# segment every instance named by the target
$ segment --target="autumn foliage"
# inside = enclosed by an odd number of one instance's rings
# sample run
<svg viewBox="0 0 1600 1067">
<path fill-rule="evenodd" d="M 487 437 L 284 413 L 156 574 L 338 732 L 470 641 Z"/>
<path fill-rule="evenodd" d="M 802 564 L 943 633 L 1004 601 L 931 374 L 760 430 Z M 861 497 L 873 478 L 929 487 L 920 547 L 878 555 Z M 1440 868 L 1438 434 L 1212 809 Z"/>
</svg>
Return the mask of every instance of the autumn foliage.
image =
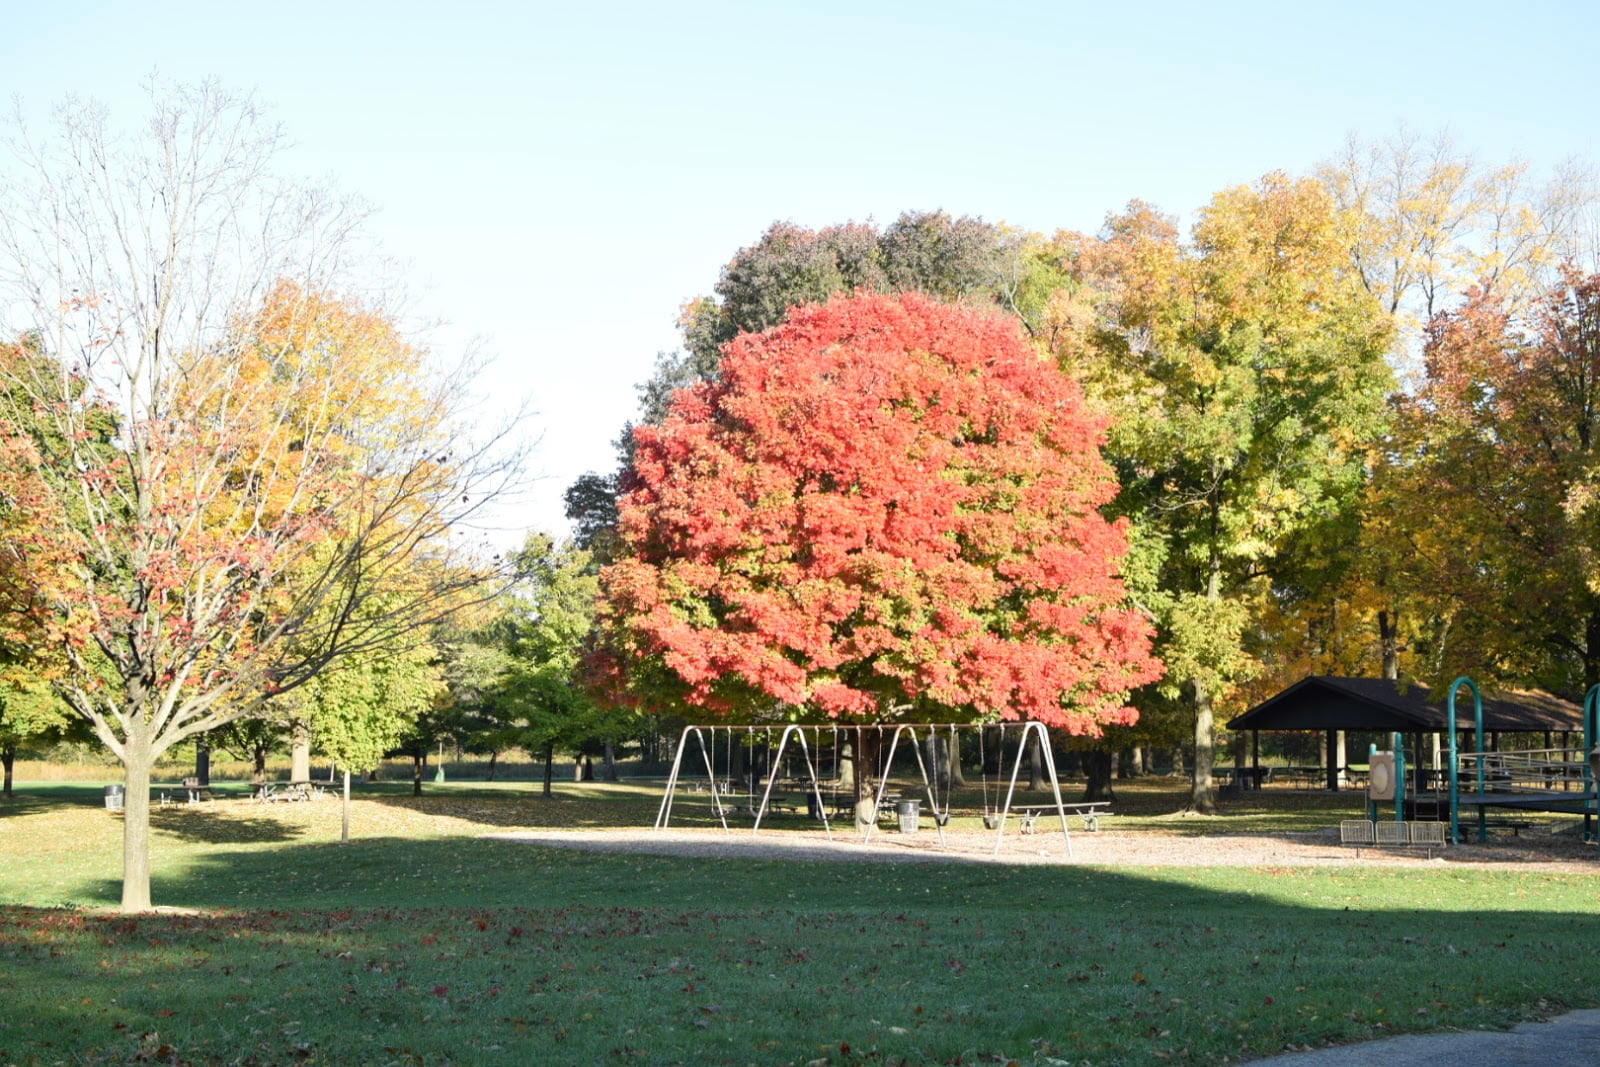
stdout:
<svg viewBox="0 0 1600 1067">
<path fill-rule="evenodd" d="M 793 310 L 782 325 L 728 343 L 718 379 L 679 392 L 664 423 L 636 430 L 634 482 L 620 503 L 624 557 L 603 573 L 604 670 L 636 699 L 671 699 L 730 714 L 782 702 L 838 717 L 873 716 L 906 702 L 918 717 L 993 715 L 1035 719 L 1093 736 L 1104 725 L 1134 721 L 1128 691 L 1159 676 L 1147 620 L 1128 605 L 1118 568 L 1127 550 L 1125 527 L 1099 514 L 1118 487 L 1098 448 L 1107 424 L 1086 410 L 1079 387 L 1032 351 L 1012 319 L 923 297 L 863 293 Z"/>
</svg>

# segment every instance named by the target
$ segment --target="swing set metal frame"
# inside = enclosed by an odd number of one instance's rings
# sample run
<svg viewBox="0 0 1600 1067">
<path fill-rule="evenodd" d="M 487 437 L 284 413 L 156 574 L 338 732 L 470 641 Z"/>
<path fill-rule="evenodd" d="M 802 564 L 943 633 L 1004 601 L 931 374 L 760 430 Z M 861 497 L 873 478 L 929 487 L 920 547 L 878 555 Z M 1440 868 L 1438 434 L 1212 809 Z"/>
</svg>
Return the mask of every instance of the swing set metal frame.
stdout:
<svg viewBox="0 0 1600 1067">
<path fill-rule="evenodd" d="M 941 812 L 921 749 L 922 740 L 948 730 L 954 737 L 959 730 L 979 730 L 981 763 L 982 730 L 999 724 L 1003 733 L 1000 775 L 1004 776 L 1004 729 L 1019 725 L 1022 732 L 1002 805 L 998 807 L 992 856 L 1000 853 L 1022 763 L 1031 737 L 1038 746 L 1049 780 L 1054 807 L 1060 823 L 1067 858 L 1072 858 L 1072 841 L 1053 751 L 1045 724 L 1032 720 L 1019 723 L 980 724 L 970 723 L 873 723 L 836 725 L 784 724 L 776 750 L 772 752 L 759 806 L 755 808 L 751 833 L 754 837 L 768 811 L 773 786 L 791 738 L 798 738 L 798 747 L 804 759 L 809 789 L 829 840 L 834 836 L 805 731 L 816 731 L 820 743 L 820 730 L 835 730 L 834 753 L 836 768 L 839 758 L 839 734 L 844 731 L 877 731 L 879 738 L 889 734 L 888 755 L 881 760 L 873 812 L 880 810 L 901 737 L 909 735 L 941 848 L 947 846 L 943 828 L 950 812 L 950 789 L 947 784 L 945 809 Z M 767 729 L 768 737 L 777 724 L 765 727 L 716 724 L 690 724 L 682 730 L 653 829 L 664 830 L 669 827 L 673 803 L 691 736 L 698 744 L 708 780 L 713 808 L 725 833 L 733 833 L 726 817 L 727 809 L 718 790 L 713 754 L 717 732 L 727 731 L 731 740 L 737 730 Z M 982 764 L 984 819 L 988 821 L 988 769 Z M 861 843 L 868 844 L 876 830 L 876 817 L 862 830 Z M 709 749 L 705 738 L 709 731 L 712 741 Z M 861 748 L 858 741 L 855 749 L 858 761 Z"/>
</svg>

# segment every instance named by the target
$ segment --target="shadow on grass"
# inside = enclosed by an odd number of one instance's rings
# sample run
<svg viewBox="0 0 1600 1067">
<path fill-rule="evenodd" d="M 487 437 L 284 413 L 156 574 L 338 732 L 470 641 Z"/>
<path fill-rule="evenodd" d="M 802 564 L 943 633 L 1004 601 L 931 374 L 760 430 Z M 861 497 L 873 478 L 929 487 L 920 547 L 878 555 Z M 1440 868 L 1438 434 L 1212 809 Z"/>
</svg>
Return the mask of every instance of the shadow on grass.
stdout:
<svg viewBox="0 0 1600 1067">
<path fill-rule="evenodd" d="M 79 801 L 43 795 L 30 791 L 18 793 L 11 797 L 0 797 L 0 819 L 32 815 L 73 806 L 88 806 Z"/>
<path fill-rule="evenodd" d="M 287 824 L 273 817 L 238 815 L 236 804 L 228 814 L 221 813 L 210 803 L 163 806 L 152 808 L 150 818 L 152 828 L 190 842 L 206 844 L 264 844 L 288 842 L 305 836 L 307 829 L 303 826 Z"/>
<path fill-rule="evenodd" d="M 26 815 L 75 807 L 104 807 L 104 787 L 100 785 L 68 784 L 40 784 L 26 783 L 17 787 L 12 798 L 0 797 L 0 818 L 16 815 Z"/>
<path fill-rule="evenodd" d="M 157 1031 L 186 1059 L 247 1052 L 268 1061 L 288 1060 L 303 1043 L 331 1062 L 380 1060 L 390 1045 L 432 1062 L 598 1062 L 626 1043 L 656 1062 L 760 1059 L 843 1044 L 893 1063 L 1053 1056 L 1091 1062 L 1204 1062 L 1414 1029 L 1500 1025 L 1528 1012 L 1596 1003 L 1600 918 L 1591 879 L 1442 870 L 1151 871 L 961 864 L 942 866 L 694 858 L 588 853 L 468 838 L 374 840 L 219 850 L 155 881 L 158 903 L 222 910 L 224 914 L 95 919 L 44 909 L 0 908 L 0 967 L 29 976 L 0 1045 L 12 1057 L 68 1058 L 109 1041 Z M 243 1018 L 269 1047 L 234 1049 Z M 84 887 L 109 903 L 115 885 Z"/>
</svg>

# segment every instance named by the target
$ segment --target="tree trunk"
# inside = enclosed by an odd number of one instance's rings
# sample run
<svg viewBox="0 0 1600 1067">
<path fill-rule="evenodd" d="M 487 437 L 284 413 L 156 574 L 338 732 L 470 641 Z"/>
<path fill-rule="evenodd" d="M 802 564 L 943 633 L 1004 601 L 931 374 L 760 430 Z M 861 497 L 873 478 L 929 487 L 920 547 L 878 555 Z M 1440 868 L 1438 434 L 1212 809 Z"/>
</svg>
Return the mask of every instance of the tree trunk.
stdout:
<svg viewBox="0 0 1600 1067">
<path fill-rule="evenodd" d="M 1031 791 L 1037 791 L 1043 788 L 1043 761 L 1040 744 L 1036 735 L 1031 735 L 1024 740 L 1029 745 L 1028 758 L 1029 775 L 1027 789 Z"/>
<path fill-rule="evenodd" d="M 603 776 L 605 781 L 614 783 L 619 781 L 619 776 L 616 765 L 614 746 L 612 740 L 608 738 L 604 743 L 604 771 Z"/>
<path fill-rule="evenodd" d="M 1170 775 L 1181 777 L 1187 773 L 1184 748 L 1179 744 L 1172 749 Z"/>
<path fill-rule="evenodd" d="M 1385 610 L 1378 613 L 1378 622 L 1382 660 L 1382 677 L 1391 680 L 1398 680 L 1399 676 L 1398 658 L 1399 654 L 1398 624 L 1398 613 L 1392 614 Z"/>
<path fill-rule="evenodd" d="M 209 788 L 210 746 L 204 739 L 198 739 L 195 748 L 195 776 L 201 788 Z"/>
<path fill-rule="evenodd" d="M 1097 749 L 1082 755 L 1082 762 L 1086 776 L 1086 783 L 1084 798 L 1086 802 L 1115 800 L 1112 767 L 1112 754 L 1108 751 Z"/>
<path fill-rule="evenodd" d="M 1130 777 L 1137 778 L 1147 773 L 1145 758 L 1146 756 L 1144 745 L 1134 745 L 1131 750 L 1129 765 Z"/>
<path fill-rule="evenodd" d="M 554 746 L 553 742 L 547 742 L 544 752 L 544 768 L 542 794 L 546 797 L 553 796 L 553 762 Z"/>
<path fill-rule="evenodd" d="M 302 782 L 310 780 L 310 755 L 311 737 L 309 724 L 303 720 L 293 720 L 290 725 L 291 745 L 291 762 L 290 781 Z"/>
<path fill-rule="evenodd" d="M 1216 805 L 1212 775 L 1214 756 L 1212 735 L 1213 727 L 1212 692 L 1202 683 L 1196 680 L 1193 684 L 1195 715 L 1195 754 L 1191 796 L 1191 809 L 1202 814 L 1216 814 Z"/>
<path fill-rule="evenodd" d="M 13 777 L 16 749 L 14 745 L 7 745 L 0 749 L 0 765 L 3 765 L 3 787 L 0 787 L 0 794 L 9 799 L 13 797 Z"/>
<path fill-rule="evenodd" d="M 1133 749 L 1119 751 L 1115 756 L 1116 769 L 1115 777 L 1120 780 L 1125 780 L 1134 777 L 1134 765 Z"/>
<path fill-rule="evenodd" d="M 151 765 L 153 760 L 146 747 L 129 744 L 124 748 L 125 791 L 124 804 L 124 863 L 121 905 L 122 912 L 147 912 L 151 908 L 149 818 Z"/>
<path fill-rule="evenodd" d="M 252 747 L 253 779 L 258 782 L 265 782 L 268 748 L 264 742 Z"/>
<path fill-rule="evenodd" d="M 491 751 L 487 771 L 487 781 L 494 781 L 495 777 L 498 751 Z"/>
<path fill-rule="evenodd" d="M 995 727 L 986 726 L 981 728 L 983 732 L 982 773 L 987 776 L 996 777 L 1004 763 L 1004 755 L 1002 748 L 1003 734 Z"/>
<path fill-rule="evenodd" d="M 341 819 L 341 843 L 348 844 L 350 840 L 350 773 L 346 769 L 343 773 L 343 789 Z"/>
<path fill-rule="evenodd" d="M 962 768 L 962 760 L 960 743 L 961 731 L 958 729 L 950 733 L 947 739 L 948 758 L 950 779 L 950 785 L 954 788 L 959 788 L 967 785 Z"/>
<path fill-rule="evenodd" d="M 1585 634 L 1585 651 L 1583 659 L 1585 693 L 1596 684 L 1600 684 L 1600 606 L 1592 607 L 1586 621 Z"/>
<path fill-rule="evenodd" d="M 422 786 L 424 770 L 424 761 L 425 757 L 424 752 L 413 750 L 413 796 L 423 796 Z"/>
<path fill-rule="evenodd" d="M 855 783 L 856 777 L 855 769 L 856 761 L 853 742 L 846 739 L 846 735 L 842 732 L 835 741 L 838 777 L 837 790 L 855 795 Z"/>
<path fill-rule="evenodd" d="M 854 778 L 855 820 L 857 830 L 863 832 L 876 822 L 876 799 L 877 783 L 875 775 L 879 754 L 880 740 L 874 730 L 862 730 L 857 735 L 857 766 Z"/>
<path fill-rule="evenodd" d="M 1192 780 L 1191 809 L 1202 814 L 1215 814 L 1216 806 L 1212 775 L 1214 763 L 1213 733 L 1214 723 L 1213 704 L 1214 694 L 1209 683 L 1199 678 L 1191 679 L 1194 698 L 1195 717 L 1194 726 L 1194 768 Z M 1205 595 L 1208 604 L 1214 607 L 1220 602 L 1222 573 L 1220 550 L 1220 501 L 1214 495 L 1210 502 L 1211 546 Z"/>
<path fill-rule="evenodd" d="M 930 729 L 922 742 L 924 765 L 936 795 L 947 791 L 949 787 L 949 778 L 948 765 L 945 758 L 946 752 L 936 731 Z"/>
</svg>

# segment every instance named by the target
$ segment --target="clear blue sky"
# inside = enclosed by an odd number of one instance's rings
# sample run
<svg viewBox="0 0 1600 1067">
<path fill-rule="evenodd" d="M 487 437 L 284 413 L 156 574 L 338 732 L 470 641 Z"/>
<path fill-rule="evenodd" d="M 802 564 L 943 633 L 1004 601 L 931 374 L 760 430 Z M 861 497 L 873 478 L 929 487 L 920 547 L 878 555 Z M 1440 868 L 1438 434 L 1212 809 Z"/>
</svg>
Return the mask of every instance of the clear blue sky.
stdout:
<svg viewBox="0 0 1600 1067">
<path fill-rule="evenodd" d="M 388 252 L 412 263 L 426 312 L 449 321 L 444 347 L 481 335 L 497 355 L 492 386 L 499 398 L 530 396 L 537 411 L 536 489 L 507 523 L 562 530 L 560 490 L 583 470 L 610 464 L 612 440 L 658 350 L 674 348 L 676 310 L 686 298 L 710 291 L 720 264 L 777 217 L 812 225 L 939 207 L 1041 230 L 1096 228 L 1107 212 L 1136 197 L 1188 214 L 1216 190 L 1278 168 L 1303 171 L 1334 150 L 1349 130 L 1381 136 L 1402 120 L 1422 129 L 1446 128 L 1488 159 L 1518 155 L 1545 166 L 1571 154 L 1600 158 L 1594 65 L 1600 38 L 1600 2 L 1228 3 L 623 3 L 403 2 L 152 0 L 142 3 L 0 0 L 0 71 L 31 108 L 76 91 L 133 114 L 147 73 L 179 81 L 215 76 L 231 87 L 256 90 L 295 140 L 288 168 L 333 179 L 381 207 L 373 226 Z"/>
</svg>

